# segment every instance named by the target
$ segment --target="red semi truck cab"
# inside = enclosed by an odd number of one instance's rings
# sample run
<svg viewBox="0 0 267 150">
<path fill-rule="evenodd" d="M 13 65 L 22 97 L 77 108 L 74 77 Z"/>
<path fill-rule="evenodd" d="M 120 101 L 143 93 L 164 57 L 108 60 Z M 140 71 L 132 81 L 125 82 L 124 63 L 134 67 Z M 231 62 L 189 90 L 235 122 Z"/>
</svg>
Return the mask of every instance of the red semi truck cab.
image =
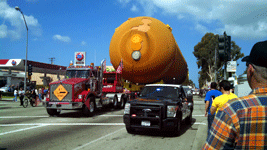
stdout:
<svg viewBox="0 0 267 150">
<path fill-rule="evenodd" d="M 115 108 L 124 108 L 124 106 L 129 97 L 127 93 L 123 93 L 123 87 L 121 83 L 121 74 L 114 72 L 108 72 L 103 70 L 103 64 L 101 64 L 101 67 L 92 65 L 90 66 L 70 66 L 67 68 L 66 75 L 65 79 L 56 82 L 50 83 L 50 92 L 48 97 L 46 100 L 46 105 L 47 113 L 52 116 L 57 115 L 63 110 L 82 110 L 83 114 L 87 116 L 93 116 L 96 109 L 102 107 L 111 106 Z"/>
</svg>

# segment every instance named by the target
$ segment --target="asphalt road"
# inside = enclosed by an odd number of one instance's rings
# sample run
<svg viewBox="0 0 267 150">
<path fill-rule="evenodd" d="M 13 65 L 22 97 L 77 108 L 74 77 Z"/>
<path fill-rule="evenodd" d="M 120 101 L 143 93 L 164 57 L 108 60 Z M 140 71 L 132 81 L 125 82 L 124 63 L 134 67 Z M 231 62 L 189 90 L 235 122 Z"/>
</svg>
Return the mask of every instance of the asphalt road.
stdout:
<svg viewBox="0 0 267 150">
<path fill-rule="evenodd" d="M 123 115 L 123 110 L 114 110 L 112 109 L 98 110 L 94 117 L 84 117 L 80 112 L 74 111 L 62 111 L 58 117 L 50 117 L 46 112 L 45 108 L 41 106 L 24 108 L 19 106 L 19 102 L 5 101 L 0 101 L 0 149 L 52 149 L 58 150 L 59 149 L 74 149 L 76 150 L 81 149 L 90 150 L 88 149 L 101 150 L 159 150 L 171 149 L 188 150 L 199 150 L 203 145 L 206 138 L 207 126 L 207 120 L 204 116 L 204 105 L 203 98 L 198 98 L 198 96 L 194 96 L 194 104 L 193 121 L 191 125 L 182 124 L 182 131 L 181 135 L 177 137 L 173 137 L 166 134 L 153 131 L 139 131 L 134 134 L 128 134 L 125 128 L 122 117 Z"/>
</svg>

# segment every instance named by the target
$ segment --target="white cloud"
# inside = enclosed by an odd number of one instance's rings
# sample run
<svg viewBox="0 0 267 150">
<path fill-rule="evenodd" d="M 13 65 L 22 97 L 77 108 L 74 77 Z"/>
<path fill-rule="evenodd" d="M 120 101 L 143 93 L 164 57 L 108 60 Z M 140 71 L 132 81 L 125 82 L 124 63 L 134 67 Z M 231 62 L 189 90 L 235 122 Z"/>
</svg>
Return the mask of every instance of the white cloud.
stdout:
<svg viewBox="0 0 267 150">
<path fill-rule="evenodd" d="M 84 41 L 82 41 L 81 44 L 83 46 L 85 46 L 87 43 Z"/>
<path fill-rule="evenodd" d="M 7 26 L 3 24 L 1 25 L 0 26 L 0 38 L 5 38 L 7 35 Z"/>
<path fill-rule="evenodd" d="M 204 34 L 208 32 L 208 29 L 204 26 L 200 24 L 197 24 L 195 27 L 196 30 L 199 31 Z"/>
<path fill-rule="evenodd" d="M 0 29 L 1 34 L 0 38 L 10 38 L 17 39 L 21 38 L 22 34 L 23 34 L 27 33 L 25 31 L 26 29 L 23 17 L 21 13 L 14 8 L 9 6 L 5 0 L 1 0 L 0 3 L 0 20 L 3 20 L 3 22 Z M 37 19 L 32 16 L 27 16 L 24 11 L 24 14 L 25 18 L 30 34 L 31 34 L 35 36 L 41 36 L 42 34 L 42 30 L 40 24 L 39 24 Z M 3 27 L 6 26 L 5 28 Z"/>
<path fill-rule="evenodd" d="M 135 5 L 141 5 L 143 9 L 143 13 L 147 16 L 153 16 L 160 9 L 162 14 L 164 14 L 177 16 L 178 19 L 183 20 L 191 21 L 195 25 L 195 29 L 201 32 L 205 29 L 210 32 L 225 31 L 233 36 L 241 38 L 259 38 L 266 37 L 267 33 L 267 26 L 266 28 L 267 20 L 266 21 L 267 15 L 266 7 L 267 9 L 267 4 L 266 0 L 208 0 L 204 1 L 196 0 L 140 0 L 132 1 L 128 0 L 126 1 L 120 0 L 121 3 Z M 208 28 L 212 25 L 212 29 Z M 221 34 L 224 32 L 220 32 Z"/>
<path fill-rule="evenodd" d="M 136 5 L 133 5 L 131 9 L 131 11 L 136 12 L 138 11 L 138 7 L 137 9 Z"/>
<path fill-rule="evenodd" d="M 68 36 L 54 35 L 53 38 L 54 40 L 58 40 L 64 42 L 71 42 L 71 40 Z"/>
</svg>

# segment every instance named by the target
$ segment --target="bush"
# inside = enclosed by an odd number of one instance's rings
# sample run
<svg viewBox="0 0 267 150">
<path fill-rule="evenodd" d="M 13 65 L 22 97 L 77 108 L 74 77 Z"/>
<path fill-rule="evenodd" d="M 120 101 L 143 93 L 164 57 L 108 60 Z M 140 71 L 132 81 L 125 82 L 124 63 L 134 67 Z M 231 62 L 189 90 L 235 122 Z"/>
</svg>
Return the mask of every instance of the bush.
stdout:
<svg viewBox="0 0 267 150">
<path fill-rule="evenodd" d="M 2 96 L 4 96 L 11 97 L 9 96 L 13 97 L 14 96 L 14 92 L 5 92 L 3 93 L 2 91 Z"/>
</svg>

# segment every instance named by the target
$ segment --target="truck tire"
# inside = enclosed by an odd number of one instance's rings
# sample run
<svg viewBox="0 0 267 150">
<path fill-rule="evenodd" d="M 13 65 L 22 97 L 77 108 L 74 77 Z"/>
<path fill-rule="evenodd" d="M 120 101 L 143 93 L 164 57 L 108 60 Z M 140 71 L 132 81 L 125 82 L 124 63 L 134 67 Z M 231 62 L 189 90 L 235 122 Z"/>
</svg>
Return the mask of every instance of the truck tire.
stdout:
<svg viewBox="0 0 267 150">
<path fill-rule="evenodd" d="M 118 109 L 119 105 L 117 96 L 115 95 L 113 99 L 113 107 L 116 109 Z"/>
<path fill-rule="evenodd" d="M 192 110 L 190 110 L 190 114 L 187 118 L 186 116 L 185 123 L 188 125 L 190 125 L 192 121 Z"/>
<path fill-rule="evenodd" d="M 122 98 L 122 99 L 120 103 L 120 109 L 124 109 L 125 105 L 126 101 L 127 103 L 128 98 L 126 97 Z"/>
<path fill-rule="evenodd" d="M 84 103 L 82 111 L 85 116 L 92 117 L 94 115 L 96 107 L 94 98 L 92 97 L 90 97 L 86 100 L 88 101 L 89 99 L 90 103 L 89 102 L 90 106 L 90 110 Z"/>
<path fill-rule="evenodd" d="M 126 127 L 127 132 L 130 134 L 136 133 L 135 132 L 135 130 L 130 127 Z"/>
<path fill-rule="evenodd" d="M 172 135 L 176 136 L 179 136 L 181 131 L 181 119 L 179 116 L 178 119 L 176 127 L 174 129 L 174 134 Z"/>
<path fill-rule="evenodd" d="M 56 109 L 47 109 L 47 113 L 51 116 L 55 116 L 61 114 L 59 113 L 61 112 Z"/>
</svg>

